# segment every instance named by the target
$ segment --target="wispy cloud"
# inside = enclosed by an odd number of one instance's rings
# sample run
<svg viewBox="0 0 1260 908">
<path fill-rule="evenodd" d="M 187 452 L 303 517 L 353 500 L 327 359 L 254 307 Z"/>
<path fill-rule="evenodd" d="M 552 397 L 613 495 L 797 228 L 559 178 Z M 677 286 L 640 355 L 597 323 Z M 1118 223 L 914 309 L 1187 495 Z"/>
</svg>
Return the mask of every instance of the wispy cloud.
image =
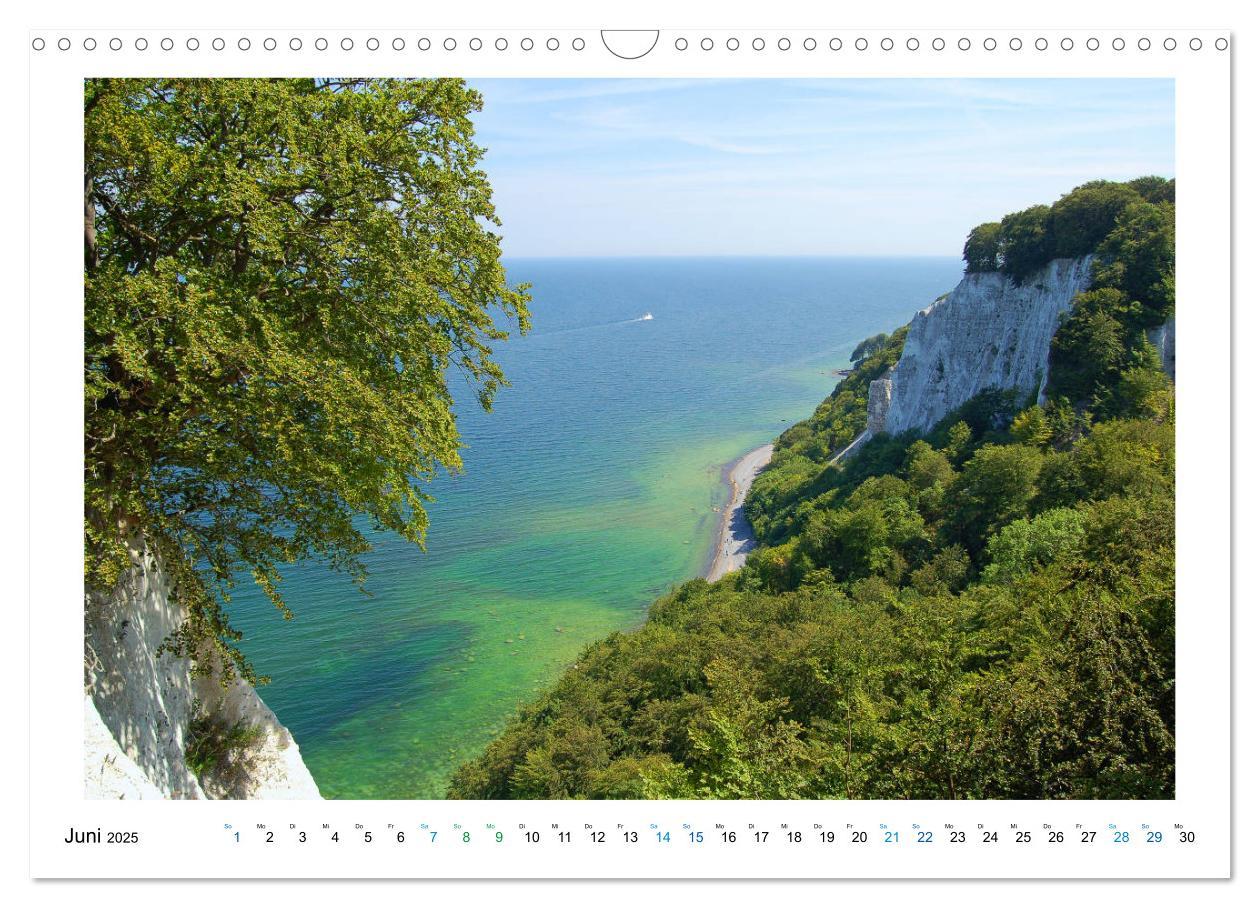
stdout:
<svg viewBox="0 0 1260 908">
<path fill-rule="evenodd" d="M 476 121 L 510 253 L 521 255 L 689 253 L 700 254 L 954 253 L 969 227 L 1035 201 L 1047 201 L 1089 178 L 1126 178 L 1149 172 L 1171 175 L 1173 164 L 1173 87 L 1169 80 L 874 80 L 489 80 L 477 82 L 487 101 Z"/>
<path fill-rule="evenodd" d="M 509 87 L 496 97 L 499 103 L 537 105 L 576 101 L 593 100 L 676 91 L 697 84 L 696 80 L 638 79 L 591 81 L 579 80 L 546 80 L 542 88 L 534 88 L 529 83 L 544 80 L 499 80 L 503 83 L 514 81 L 520 90 L 514 91 Z"/>
</svg>

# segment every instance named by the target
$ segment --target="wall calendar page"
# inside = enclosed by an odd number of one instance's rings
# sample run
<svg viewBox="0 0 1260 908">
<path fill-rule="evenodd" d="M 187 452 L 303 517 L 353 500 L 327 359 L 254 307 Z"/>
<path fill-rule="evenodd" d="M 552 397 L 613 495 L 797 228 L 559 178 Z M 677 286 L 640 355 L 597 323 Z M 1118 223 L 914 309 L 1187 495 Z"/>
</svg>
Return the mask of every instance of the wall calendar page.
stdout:
<svg viewBox="0 0 1260 908">
<path fill-rule="evenodd" d="M 170 19 L 26 23 L 29 112 L 29 410 L 30 877 L 37 879 L 780 880 L 1220 880 L 1232 877 L 1231 228 L 1235 42 L 1231 29 L 1093 21 L 1011 26 L 943 23 L 939 14 L 879 27 L 813 15 L 600 20 L 409 14 L 346 26 L 224 18 L 207 9 Z"/>
</svg>

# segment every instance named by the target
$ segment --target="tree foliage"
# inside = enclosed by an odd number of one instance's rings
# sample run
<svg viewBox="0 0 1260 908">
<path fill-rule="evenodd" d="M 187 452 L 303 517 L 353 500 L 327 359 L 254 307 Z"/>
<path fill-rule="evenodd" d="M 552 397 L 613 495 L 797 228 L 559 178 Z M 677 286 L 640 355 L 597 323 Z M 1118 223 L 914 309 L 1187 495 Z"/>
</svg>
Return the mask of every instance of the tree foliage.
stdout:
<svg viewBox="0 0 1260 908">
<path fill-rule="evenodd" d="M 1128 207 L 1144 200 L 1138 191 L 1130 185 L 1105 181 L 1095 181 L 1078 187 L 1064 196 L 1051 207 L 1049 229 L 1054 241 L 1054 257 L 1076 257 L 1094 252 L 1113 230 Z"/>
<path fill-rule="evenodd" d="M 460 369 L 488 409 L 504 379 L 490 345 L 528 326 L 527 290 L 507 284 L 501 264 L 494 205 L 469 116 L 480 107 L 480 96 L 458 80 L 163 79 L 145 80 L 91 79 L 84 88 L 85 325 L 85 534 L 88 583 L 108 588 L 128 565 L 127 548 L 139 540 L 160 550 L 191 616 L 175 645 L 191 654 L 207 641 L 248 675 L 224 609 L 235 576 L 247 571 L 281 609 L 280 567 L 297 559 L 317 557 L 361 580 L 365 522 L 422 544 L 426 526 L 422 482 L 461 463 L 447 373 Z"/>
<path fill-rule="evenodd" d="M 882 332 L 865 339 L 856 345 L 850 357 L 850 362 L 857 363 L 887 347 L 890 339 L 888 334 Z"/>
<path fill-rule="evenodd" d="M 1073 310 L 1056 332 L 1051 345 L 1051 372 L 1053 389 L 1074 401 L 1092 401 L 1104 389 L 1114 383 L 1125 360 L 1127 334 L 1124 322 L 1129 302 L 1123 294 L 1113 289 L 1098 289 L 1078 294 Z"/>
<path fill-rule="evenodd" d="M 1019 283 L 1056 258 L 1071 258 L 1097 252 L 1103 261 L 1096 282 L 1103 286 L 1117 286 L 1139 299 L 1151 298 L 1154 309 L 1171 300 L 1171 283 L 1156 303 L 1152 288 L 1173 273 L 1172 216 L 1175 194 L 1174 181 L 1149 175 L 1126 183 L 1096 181 L 1080 185 L 1049 206 L 1039 205 L 1006 215 L 1001 221 L 981 224 L 970 232 L 962 250 L 967 272 L 1001 271 Z M 1126 275 L 1125 262 L 1142 262 L 1140 273 Z M 1121 264 L 1118 272 L 1108 272 L 1106 268 L 1119 260 Z"/>
<path fill-rule="evenodd" d="M 994 271 L 999 270 L 1001 263 L 1002 224 L 994 221 L 976 226 L 970 233 L 964 245 L 964 258 L 967 273 Z"/>
<path fill-rule="evenodd" d="M 1099 286 L 1115 288 L 1140 305 L 1133 312 L 1133 327 L 1149 328 L 1160 324 L 1173 314 L 1175 298 L 1175 210 L 1170 202 L 1156 204 L 1144 203 L 1129 205 L 1119 217 L 1115 227 L 1098 247 L 1100 261 L 1095 271 L 1095 281 Z"/>
<path fill-rule="evenodd" d="M 1053 228 L 1052 209 L 1044 204 L 1006 215 L 1001 221 L 998 245 L 998 257 L 1003 272 L 1008 274 L 1017 281 L 1021 281 L 1056 257 L 1057 249 Z"/>
</svg>

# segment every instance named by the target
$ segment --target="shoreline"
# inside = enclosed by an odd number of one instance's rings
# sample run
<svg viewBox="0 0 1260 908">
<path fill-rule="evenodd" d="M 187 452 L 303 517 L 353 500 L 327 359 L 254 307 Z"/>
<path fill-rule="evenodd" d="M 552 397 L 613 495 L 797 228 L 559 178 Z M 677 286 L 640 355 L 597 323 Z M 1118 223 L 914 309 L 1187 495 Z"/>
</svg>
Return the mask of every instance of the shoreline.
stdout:
<svg viewBox="0 0 1260 908">
<path fill-rule="evenodd" d="M 744 510 L 744 503 L 753 480 L 769 463 L 774 449 L 773 443 L 766 443 L 746 453 L 723 468 L 723 477 L 729 489 L 729 495 L 720 520 L 718 534 L 713 547 L 713 552 L 705 578 L 710 583 L 743 566 L 749 553 L 757 544 Z"/>
</svg>

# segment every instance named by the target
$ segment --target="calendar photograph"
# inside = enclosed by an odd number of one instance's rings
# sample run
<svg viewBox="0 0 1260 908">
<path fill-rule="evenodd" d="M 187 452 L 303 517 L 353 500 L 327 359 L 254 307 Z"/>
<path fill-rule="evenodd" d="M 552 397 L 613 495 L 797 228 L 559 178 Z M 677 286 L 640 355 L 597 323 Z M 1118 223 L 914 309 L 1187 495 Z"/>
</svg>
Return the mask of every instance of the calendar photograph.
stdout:
<svg viewBox="0 0 1260 908">
<path fill-rule="evenodd" d="M 1175 81 L 1170 78 L 87 78 L 83 80 L 83 780 L 85 800 L 1157 801 L 1177 798 Z"/>
</svg>

